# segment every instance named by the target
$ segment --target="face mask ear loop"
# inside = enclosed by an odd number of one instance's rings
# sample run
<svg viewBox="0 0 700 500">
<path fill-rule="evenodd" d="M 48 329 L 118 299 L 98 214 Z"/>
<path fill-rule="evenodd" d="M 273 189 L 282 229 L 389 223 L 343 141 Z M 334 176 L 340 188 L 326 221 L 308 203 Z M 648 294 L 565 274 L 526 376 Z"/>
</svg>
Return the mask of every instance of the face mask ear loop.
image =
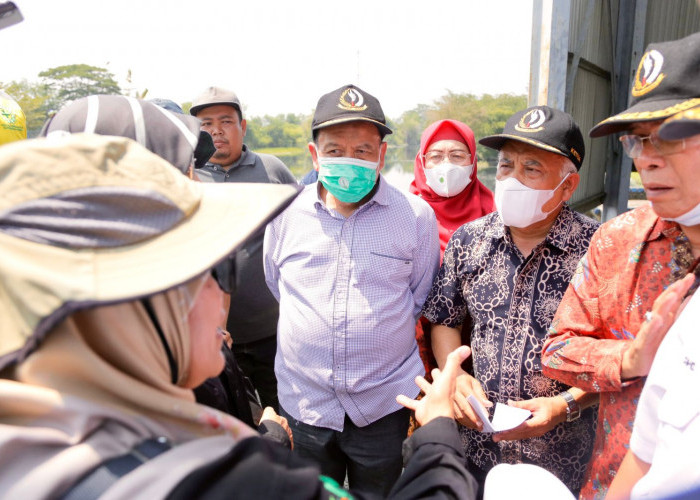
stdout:
<svg viewBox="0 0 700 500">
<path fill-rule="evenodd" d="M 565 176 L 560 182 L 557 186 L 557 187 L 554 188 L 553 192 L 557 190 L 566 180 L 571 174 L 571 172 L 568 172 Z"/>
</svg>

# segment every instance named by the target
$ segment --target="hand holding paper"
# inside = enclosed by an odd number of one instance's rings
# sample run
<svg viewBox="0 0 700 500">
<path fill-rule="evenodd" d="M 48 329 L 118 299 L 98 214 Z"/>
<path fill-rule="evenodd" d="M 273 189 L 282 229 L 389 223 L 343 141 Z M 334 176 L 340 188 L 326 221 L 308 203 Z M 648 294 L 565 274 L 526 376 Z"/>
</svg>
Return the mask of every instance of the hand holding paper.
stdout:
<svg viewBox="0 0 700 500">
<path fill-rule="evenodd" d="M 482 421 L 484 426 L 482 432 L 487 433 L 499 432 L 515 428 L 521 424 L 531 416 L 531 412 L 528 410 L 510 406 L 500 403 L 496 403 L 493 421 L 489 421 L 488 413 L 479 400 L 471 394 L 467 399 L 474 410 Z"/>
</svg>

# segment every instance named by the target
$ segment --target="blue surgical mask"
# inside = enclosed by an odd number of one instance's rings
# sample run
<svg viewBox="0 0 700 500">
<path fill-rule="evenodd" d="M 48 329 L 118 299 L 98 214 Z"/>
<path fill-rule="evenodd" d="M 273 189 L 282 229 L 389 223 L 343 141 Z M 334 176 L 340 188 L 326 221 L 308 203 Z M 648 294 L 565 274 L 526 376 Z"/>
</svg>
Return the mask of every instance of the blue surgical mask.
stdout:
<svg viewBox="0 0 700 500">
<path fill-rule="evenodd" d="M 370 192 L 376 183 L 378 163 L 355 158 L 337 157 L 322 157 L 318 156 L 319 168 L 319 180 L 328 191 L 338 200 L 345 203 L 357 203 Z"/>
</svg>

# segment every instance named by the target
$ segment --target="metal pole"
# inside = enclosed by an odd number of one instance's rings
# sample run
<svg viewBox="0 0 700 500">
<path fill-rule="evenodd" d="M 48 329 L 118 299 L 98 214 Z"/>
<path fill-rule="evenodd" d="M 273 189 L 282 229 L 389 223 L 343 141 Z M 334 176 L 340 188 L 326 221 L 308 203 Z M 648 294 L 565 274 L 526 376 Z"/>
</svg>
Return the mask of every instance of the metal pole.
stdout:
<svg viewBox="0 0 700 500">
<path fill-rule="evenodd" d="M 614 49 L 614 70 L 615 74 L 613 91 L 615 95 L 614 102 L 615 106 L 610 115 L 616 114 L 627 108 L 628 104 L 630 84 L 644 49 L 644 38 L 646 22 L 647 0 L 620 0 L 619 6 L 616 41 Z M 633 161 L 624 155 L 615 134 L 609 137 L 606 173 L 606 197 L 604 202 L 602 220 L 606 221 L 628 210 L 629 190 L 629 180 Z"/>
<path fill-rule="evenodd" d="M 533 17 L 531 55 L 531 71 L 528 106 L 544 104 L 564 111 L 566 94 L 566 78 L 568 54 L 569 21 L 571 4 L 570 0 L 535 0 L 533 7 Z"/>
</svg>

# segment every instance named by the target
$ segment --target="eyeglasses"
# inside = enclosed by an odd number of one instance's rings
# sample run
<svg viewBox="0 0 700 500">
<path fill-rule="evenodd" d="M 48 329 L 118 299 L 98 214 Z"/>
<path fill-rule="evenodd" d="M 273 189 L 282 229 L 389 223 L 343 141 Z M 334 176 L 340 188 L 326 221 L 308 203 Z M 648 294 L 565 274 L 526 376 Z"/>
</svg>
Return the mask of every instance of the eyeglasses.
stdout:
<svg viewBox="0 0 700 500">
<path fill-rule="evenodd" d="M 233 294 L 236 289 L 236 284 L 235 275 L 233 271 L 234 269 L 233 256 L 229 256 L 211 270 L 211 274 L 221 290 L 227 294 Z"/>
<path fill-rule="evenodd" d="M 447 157 L 450 163 L 457 165 L 464 165 L 470 161 L 471 157 L 469 153 L 462 151 L 451 151 L 447 155 L 440 151 L 430 151 L 423 155 L 426 163 L 435 164 L 441 164 L 445 159 Z"/>
<path fill-rule="evenodd" d="M 644 141 L 648 140 L 650 143 L 660 155 L 667 155 L 682 152 L 685 148 L 685 140 L 664 140 L 655 135 L 644 136 L 632 135 L 624 135 L 619 139 L 627 156 L 633 159 L 639 158 L 642 154 L 644 147 Z"/>
</svg>

